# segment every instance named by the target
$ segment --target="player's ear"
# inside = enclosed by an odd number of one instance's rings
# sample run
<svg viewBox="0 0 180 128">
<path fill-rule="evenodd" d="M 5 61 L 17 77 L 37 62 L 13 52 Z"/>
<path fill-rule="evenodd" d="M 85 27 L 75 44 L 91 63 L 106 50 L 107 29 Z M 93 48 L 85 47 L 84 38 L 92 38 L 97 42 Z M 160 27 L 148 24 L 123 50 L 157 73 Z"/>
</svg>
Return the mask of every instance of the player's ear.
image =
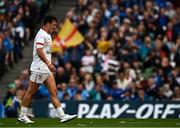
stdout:
<svg viewBox="0 0 180 128">
<path fill-rule="evenodd" d="M 49 21 L 48 23 L 45 24 L 45 26 L 49 27 L 50 25 Z"/>
</svg>

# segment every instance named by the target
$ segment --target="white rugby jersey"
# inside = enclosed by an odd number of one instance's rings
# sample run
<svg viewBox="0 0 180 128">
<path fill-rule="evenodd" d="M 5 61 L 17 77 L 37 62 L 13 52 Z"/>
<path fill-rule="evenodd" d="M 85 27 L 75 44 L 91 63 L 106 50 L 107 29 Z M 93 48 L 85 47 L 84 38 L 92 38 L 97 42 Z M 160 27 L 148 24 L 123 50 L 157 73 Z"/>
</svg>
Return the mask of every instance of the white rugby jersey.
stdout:
<svg viewBox="0 0 180 128">
<path fill-rule="evenodd" d="M 49 73 L 50 71 L 47 65 L 41 60 L 37 54 L 37 53 L 36 49 L 39 48 L 43 48 L 43 51 L 45 55 L 49 62 L 51 62 L 51 56 L 52 40 L 51 35 L 47 33 L 47 32 L 42 29 L 40 29 L 37 34 L 34 41 L 33 54 L 33 62 L 32 60 L 30 71 L 38 72 L 43 73 Z"/>
</svg>

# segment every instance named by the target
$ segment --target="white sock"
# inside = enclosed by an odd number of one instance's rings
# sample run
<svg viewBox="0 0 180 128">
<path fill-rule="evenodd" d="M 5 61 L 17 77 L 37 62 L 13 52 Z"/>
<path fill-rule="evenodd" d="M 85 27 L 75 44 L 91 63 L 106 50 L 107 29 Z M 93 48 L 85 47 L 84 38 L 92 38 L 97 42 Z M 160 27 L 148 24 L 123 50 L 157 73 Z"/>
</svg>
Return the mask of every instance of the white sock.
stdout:
<svg viewBox="0 0 180 128">
<path fill-rule="evenodd" d="M 28 108 L 22 106 L 21 109 L 20 116 L 26 116 L 27 112 L 28 112 Z"/>
<path fill-rule="evenodd" d="M 62 118 L 65 114 L 63 109 L 61 108 L 63 107 L 59 107 L 57 108 L 56 109 L 56 110 L 60 118 Z"/>
</svg>

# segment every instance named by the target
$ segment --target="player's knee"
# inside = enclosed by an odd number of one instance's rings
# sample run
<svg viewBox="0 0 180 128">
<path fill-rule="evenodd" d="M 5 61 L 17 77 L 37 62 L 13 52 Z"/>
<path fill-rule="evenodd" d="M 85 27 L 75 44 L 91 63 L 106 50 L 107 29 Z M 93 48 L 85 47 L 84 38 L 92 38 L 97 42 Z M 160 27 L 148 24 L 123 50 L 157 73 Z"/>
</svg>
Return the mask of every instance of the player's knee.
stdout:
<svg viewBox="0 0 180 128">
<path fill-rule="evenodd" d="M 27 91 L 26 94 L 27 97 L 30 98 L 35 94 L 35 91 Z"/>
<path fill-rule="evenodd" d="M 28 93 L 26 93 L 24 97 L 25 100 L 30 99 L 31 99 L 32 95 L 31 95 Z"/>
<path fill-rule="evenodd" d="M 31 92 L 28 92 L 27 95 L 31 96 L 31 97 L 35 94 L 32 90 Z"/>
</svg>

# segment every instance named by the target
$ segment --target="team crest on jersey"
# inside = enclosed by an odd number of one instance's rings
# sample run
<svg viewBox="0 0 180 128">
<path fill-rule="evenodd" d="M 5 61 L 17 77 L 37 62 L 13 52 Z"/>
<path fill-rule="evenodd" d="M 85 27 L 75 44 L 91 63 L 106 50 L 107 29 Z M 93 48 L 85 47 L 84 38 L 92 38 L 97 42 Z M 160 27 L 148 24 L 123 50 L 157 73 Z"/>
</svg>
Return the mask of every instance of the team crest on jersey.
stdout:
<svg viewBox="0 0 180 128">
<path fill-rule="evenodd" d="M 42 75 L 39 75 L 39 79 L 42 79 Z"/>
</svg>

